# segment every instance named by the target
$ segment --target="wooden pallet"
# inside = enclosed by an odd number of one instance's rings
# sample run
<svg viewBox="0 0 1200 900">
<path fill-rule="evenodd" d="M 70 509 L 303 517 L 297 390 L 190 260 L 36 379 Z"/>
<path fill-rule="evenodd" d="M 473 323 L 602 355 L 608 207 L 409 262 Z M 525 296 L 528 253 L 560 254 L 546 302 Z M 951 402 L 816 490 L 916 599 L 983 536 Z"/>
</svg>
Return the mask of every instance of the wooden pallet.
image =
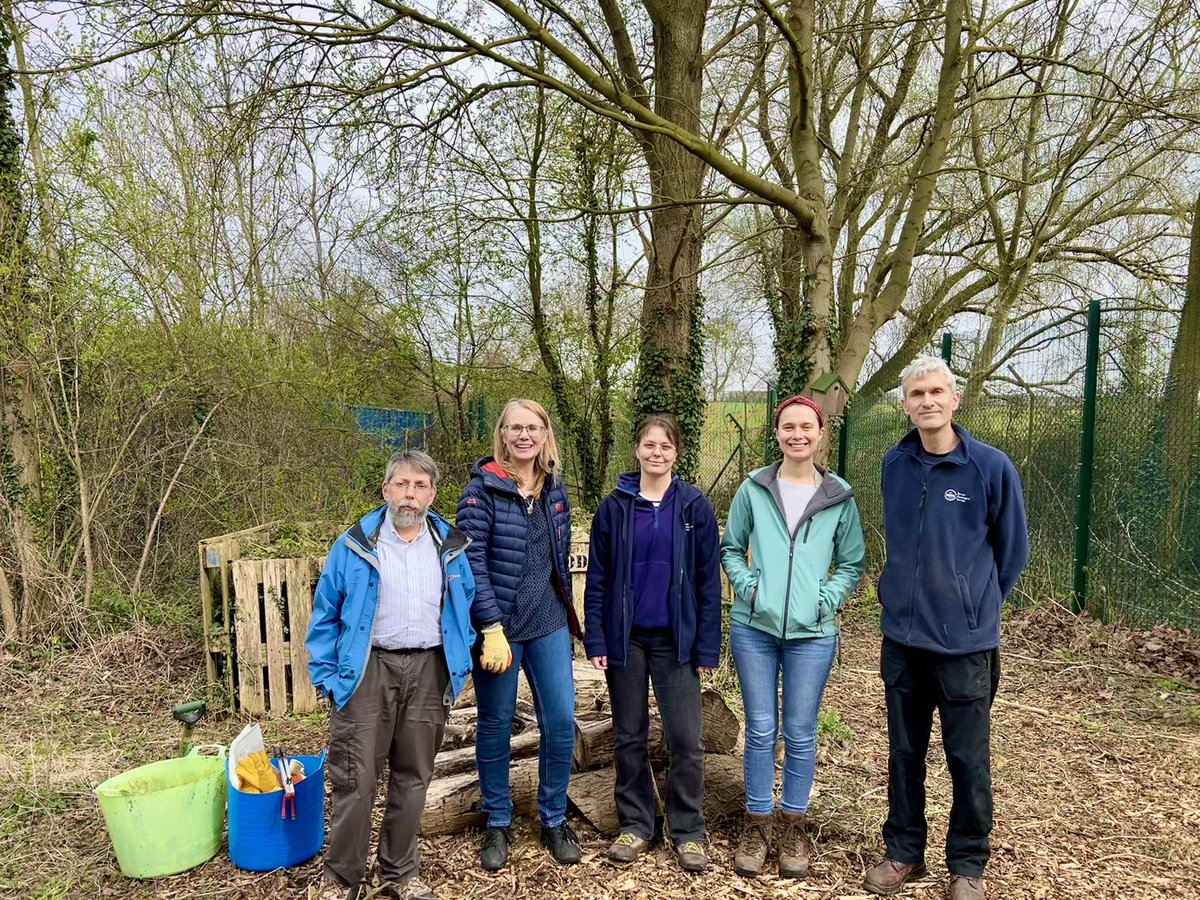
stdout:
<svg viewBox="0 0 1200 900">
<path fill-rule="evenodd" d="M 250 713 L 298 711 L 309 712 L 316 708 L 317 700 L 309 679 L 303 642 L 311 616 L 313 591 L 323 558 L 318 556 L 254 560 L 242 558 L 243 547 L 271 542 L 280 524 L 274 522 L 207 539 L 199 543 L 200 587 L 208 684 L 222 689 L 230 704 Z M 325 541 L 336 537 L 337 527 L 324 523 L 307 523 L 299 526 L 305 535 Z"/>
<path fill-rule="evenodd" d="M 325 557 L 301 557 L 285 559 L 240 559 L 232 563 L 232 577 L 237 604 L 235 614 L 236 658 L 239 703 L 243 712 L 250 714 L 298 712 L 307 713 L 317 709 L 318 699 L 308 674 L 308 655 L 304 644 L 312 614 L 313 594 Z"/>
</svg>

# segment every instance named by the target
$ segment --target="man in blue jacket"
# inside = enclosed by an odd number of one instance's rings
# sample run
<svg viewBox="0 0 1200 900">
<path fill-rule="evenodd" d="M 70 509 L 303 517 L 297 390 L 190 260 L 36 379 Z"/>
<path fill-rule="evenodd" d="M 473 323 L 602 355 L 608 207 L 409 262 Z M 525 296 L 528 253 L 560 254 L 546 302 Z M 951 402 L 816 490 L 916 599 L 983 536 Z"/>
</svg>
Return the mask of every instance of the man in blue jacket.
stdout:
<svg viewBox="0 0 1200 900">
<path fill-rule="evenodd" d="M 883 829 L 887 857 L 865 874 L 864 887 L 875 894 L 895 894 L 906 881 L 926 875 L 925 775 L 933 712 L 937 708 L 954 793 L 945 848 L 951 900 L 981 900 L 993 813 L 989 748 L 991 707 L 999 682 L 1000 609 L 1028 560 L 1028 538 L 1021 484 L 1013 464 L 1003 452 L 979 441 L 951 420 L 961 401 L 953 373 L 939 357 L 919 357 L 901 375 L 902 406 L 915 428 L 884 456 L 881 482 L 887 557 L 878 588 L 882 611 L 881 675 L 885 686 L 889 741 L 889 814 Z"/>
<path fill-rule="evenodd" d="M 371 512 L 336 540 L 328 555 L 315 593 L 313 615 L 306 642 L 312 684 L 331 701 L 328 767 L 333 793 L 332 825 L 318 900 L 356 900 L 368 894 L 365 878 L 373 799 L 385 756 L 390 770 L 386 811 L 380 831 L 377 854 L 384 897 L 430 900 L 435 894 L 419 880 L 417 830 L 451 704 L 471 672 L 470 649 L 476 636 L 469 618 L 475 582 L 464 552 L 469 540 L 430 509 L 437 492 L 438 466 L 427 454 L 412 449 L 392 458 L 381 489 L 385 504 Z"/>
</svg>

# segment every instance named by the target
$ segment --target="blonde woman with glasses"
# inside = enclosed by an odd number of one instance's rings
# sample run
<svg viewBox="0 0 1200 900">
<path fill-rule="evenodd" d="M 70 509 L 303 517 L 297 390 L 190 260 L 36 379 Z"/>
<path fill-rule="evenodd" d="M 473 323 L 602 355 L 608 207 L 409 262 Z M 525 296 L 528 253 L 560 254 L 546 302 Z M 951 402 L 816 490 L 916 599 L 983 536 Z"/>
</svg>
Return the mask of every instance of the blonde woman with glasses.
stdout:
<svg viewBox="0 0 1200 900">
<path fill-rule="evenodd" d="M 458 506 L 457 526 L 471 541 L 467 551 L 476 586 L 471 618 L 483 641 L 473 672 L 477 703 L 476 751 L 483 810 L 488 818 L 480 865 L 491 872 L 507 865 L 511 840 L 512 803 L 509 782 L 511 733 L 517 697 L 517 672 L 523 667 L 532 692 L 540 731 L 538 804 L 542 841 L 560 864 L 579 863 L 581 856 L 578 840 L 566 820 L 567 794 L 574 744 L 574 694 L 571 638 L 582 634 L 572 606 L 567 559 L 570 537 L 570 509 L 563 481 L 554 474 L 560 456 L 546 409 L 531 399 L 513 399 L 506 404 L 494 430 L 494 455 L 479 461 Z"/>
</svg>

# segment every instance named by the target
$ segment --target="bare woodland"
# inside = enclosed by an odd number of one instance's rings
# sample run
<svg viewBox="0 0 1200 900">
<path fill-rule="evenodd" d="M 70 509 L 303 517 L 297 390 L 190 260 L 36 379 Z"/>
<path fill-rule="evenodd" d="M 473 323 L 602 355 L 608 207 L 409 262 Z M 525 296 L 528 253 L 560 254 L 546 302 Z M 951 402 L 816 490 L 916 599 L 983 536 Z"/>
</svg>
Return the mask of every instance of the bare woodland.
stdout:
<svg viewBox="0 0 1200 900">
<path fill-rule="evenodd" d="M 1098 296 L 1121 297 L 1122 316 L 1154 321 L 1170 359 L 1172 403 L 1196 410 L 1197 284 L 1186 278 L 1200 120 L 1200 52 L 1193 6 L 1062 2 L 685 0 L 495 0 L 475 5 L 233 2 L 83 3 L 1 3 L 0 269 L 0 625 L 7 641 L 39 640 L 189 616 L 197 539 L 274 519 L 345 521 L 371 502 L 384 452 L 357 430 L 347 409 L 358 404 L 432 411 L 431 447 L 447 467 L 446 503 L 485 446 L 476 410 L 520 393 L 548 399 L 561 428 L 581 511 L 602 497 L 627 445 L 629 418 L 646 409 L 670 409 L 684 421 L 693 466 L 707 398 L 775 383 L 785 393 L 832 371 L 867 398 L 893 387 L 900 368 L 948 327 L 972 344 L 968 398 L 1010 387 L 1022 356 Z"/>
</svg>

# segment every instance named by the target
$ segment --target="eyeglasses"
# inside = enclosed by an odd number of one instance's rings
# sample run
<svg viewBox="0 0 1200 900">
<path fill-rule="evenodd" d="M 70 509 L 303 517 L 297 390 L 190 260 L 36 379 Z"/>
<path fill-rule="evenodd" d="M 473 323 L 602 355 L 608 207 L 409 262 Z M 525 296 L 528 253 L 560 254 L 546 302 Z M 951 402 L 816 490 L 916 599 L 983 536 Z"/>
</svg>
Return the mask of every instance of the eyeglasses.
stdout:
<svg viewBox="0 0 1200 900">
<path fill-rule="evenodd" d="M 504 429 L 510 437 L 518 437 L 523 433 L 528 433 L 530 437 L 537 437 L 545 430 L 545 426 L 539 424 L 529 425 L 509 424 Z"/>
<path fill-rule="evenodd" d="M 420 480 L 416 481 L 402 480 L 393 480 L 389 482 L 392 487 L 401 492 L 406 491 L 410 488 L 415 492 L 421 492 L 430 490 L 432 486 L 430 482 Z"/>
</svg>

